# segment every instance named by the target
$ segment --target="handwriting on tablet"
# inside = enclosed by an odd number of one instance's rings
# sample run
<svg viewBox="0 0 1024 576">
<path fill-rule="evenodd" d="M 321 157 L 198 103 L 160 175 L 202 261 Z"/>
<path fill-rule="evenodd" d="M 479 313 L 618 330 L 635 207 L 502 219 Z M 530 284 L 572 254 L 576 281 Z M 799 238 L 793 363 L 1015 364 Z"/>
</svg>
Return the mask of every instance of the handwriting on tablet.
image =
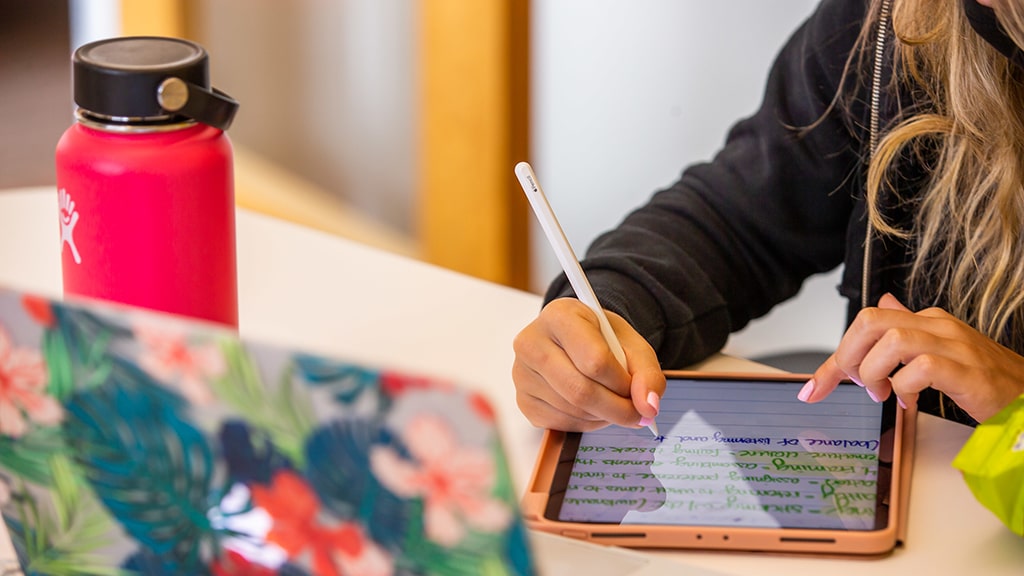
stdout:
<svg viewBox="0 0 1024 576">
<path fill-rule="evenodd" d="M 838 395 L 830 405 L 796 405 L 785 386 L 769 386 L 756 397 L 730 401 L 727 406 L 715 398 L 722 394 L 721 383 L 705 397 L 691 389 L 686 399 L 663 398 L 659 422 L 663 435 L 659 438 L 616 427 L 582 435 L 560 514 L 563 520 L 640 523 L 808 527 L 864 529 L 874 525 L 878 484 L 880 408 L 865 404 L 859 396 Z M 766 404 L 779 401 L 777 409 L 766 410 Z"/>
</svg>

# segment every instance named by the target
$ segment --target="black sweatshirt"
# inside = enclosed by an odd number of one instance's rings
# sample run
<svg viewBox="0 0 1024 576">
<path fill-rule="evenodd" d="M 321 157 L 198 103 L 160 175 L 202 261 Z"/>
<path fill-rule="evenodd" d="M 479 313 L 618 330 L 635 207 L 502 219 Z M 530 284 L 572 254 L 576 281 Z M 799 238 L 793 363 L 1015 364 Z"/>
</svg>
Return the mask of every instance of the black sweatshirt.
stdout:
<svg viewBox="0 0 1024 576">
<path fill-rule="evenodd" d="M 712 355 L 725 345 L 728 335 L 797 293 L 806 278 L 845 264 L 840 293 L 849 300 L 850 319 L 861 307 L 867 224 L 864 187 L 870 140 L 869 122 L 874 54 L 867 54 L 860 68 L 846 66 L 868 11 L 868 0 L 824 0 L 782 48 L 771 70 L 759 111 L 734 125 L 722 150 L 709 162 L 690 166 L 670 188 L 658 192 L 643 206 L 628 215 L 618 226 L 595 239 L 582 264 L 603 306 L 620 314 L 652 344 L 664 368 L 684 367 Z M 909 266 L 908 247 L 892 238 L 873 239 L 865 300 L 871 306 L 887 291 L 906 302 L 905 281 Z M 918 405 L 925 411 L 938 412 L 938 402 L 946 403 L 947 416 L 970 424 L 974 420 L 932 391 L 925 391 Z M 920 192 L 927 173 L 922 165 L 909 165 L 899 170 L 904 194 Z M 899 115 L 902 98 L 883 89 L 879 101 L 880 128 Z M 544 301 L 574 294 L 563 275 L 552 283 Z M 905 224 L 909 217 L 892 202 L 885 202 L 888 220 Z M 889 87 L 892 57 L 888 50 L 882 58 L 882 87 Z M 855 96 L 843 106 L 832 106 L 841 85 Z M 887 31 L 887 45 L 892 45 L 891 31 Z"/>
</svg>

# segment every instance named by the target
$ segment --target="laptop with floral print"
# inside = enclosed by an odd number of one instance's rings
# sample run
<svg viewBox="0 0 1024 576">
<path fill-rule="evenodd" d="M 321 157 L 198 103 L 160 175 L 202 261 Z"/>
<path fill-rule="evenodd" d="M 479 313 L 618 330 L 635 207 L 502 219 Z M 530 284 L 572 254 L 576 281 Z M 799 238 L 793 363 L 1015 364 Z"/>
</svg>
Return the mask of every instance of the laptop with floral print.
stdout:
<svg viewBox="0 0 1024 576">
<path fill-rule="evenodd" d="M 535 571 L 491 406 L 483 396 L 457 385 L 239 340 L 234 332 L 182 319 L 115 306 L 63 303 L 0 289 L 0 511 L 17 555 L 11 574 L 282 575 L 421 574 L 531 574 Z"/>
</svg>

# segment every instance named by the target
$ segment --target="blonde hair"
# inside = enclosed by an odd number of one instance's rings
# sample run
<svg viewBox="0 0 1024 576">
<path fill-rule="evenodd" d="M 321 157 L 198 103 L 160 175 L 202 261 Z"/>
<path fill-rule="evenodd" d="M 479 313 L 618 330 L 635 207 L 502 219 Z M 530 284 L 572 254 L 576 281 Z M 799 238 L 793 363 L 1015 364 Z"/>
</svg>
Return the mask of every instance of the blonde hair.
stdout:
<svg viewBox="0 0 1024 576">
<path fill-rule="evenodd" d="M 958 0 L 892 0 L 892 29 L 895 34 L 893 88 L 914 96 L 904 115 L 885 131 L 869 164 L 866 190 L 870 222 L 880 234 L 911 240 L 913 260 L 907 287 L 915 307 L 939 305 L 991 338 L 1019 352 L 1024 350 L 1024 219 L 1024 74 L 972 29 Z M 900 196 L 901 190 L 890 184 L 907 158 L 924 159 L 931 174 L 922 195 Z M 1015 0 L 1006 0 L 995 7 L 1001 23 L 1018 45 L 1024 46 L 1024 6 Z M 886 220 L 881 204 L 885 193 L 893 194 L 915 214 L 909 227 Z M 861 33 L 861 54 L 867 50 L 866 39 L 874 35 Z M 865 30 L 878 24 L 872 20 L 865 25 Z M 881 0 L 874 1 L 876 15 Z"/>
</svg>

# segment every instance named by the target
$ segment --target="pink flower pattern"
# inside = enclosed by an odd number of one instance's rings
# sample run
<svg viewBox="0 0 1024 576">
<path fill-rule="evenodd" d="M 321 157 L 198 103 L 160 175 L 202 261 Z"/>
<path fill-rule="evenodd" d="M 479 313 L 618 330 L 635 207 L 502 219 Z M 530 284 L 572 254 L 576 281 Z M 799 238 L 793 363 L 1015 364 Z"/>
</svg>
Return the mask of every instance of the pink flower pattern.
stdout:
<svg viewBox="0 0 1024 576">
<path fill-rule="evenodd" d="M 206 405 L 213 401 L 213 397 L 208 385 L 208 380 L 226 373 L 226 366 L 222 352 L 214 343 L 190 344 L 184 333 L 177 331 L 166 325 L 137 324 L 134 329 L 136 335 L 143 346 L 139 359 L 139 364 L 158 380 L 176 384 L 181 393 L 192 403 L 198 405 Z"/>
<path fill-rule="evenodd" d="M 296 558 L 305 553 L 310 554 L 314 573 L 318 576 L 340 576 L 344 575 L 389 576 L 394 572 L 393 559 L 371 539 L 366 535 L 361 526 L 351 522 L 344 522 L 339 525 L 324 526 L 320 517 L 322 507 L 315 493 L 302 477 L 291 471 L 283 470 L 275 473 L 270 486 L 256 485 L 252 487 L 253 503 L 273 517 L 273 525 L 265 536 L 266 540 L 275 544 L 287 552 L 290 558 Z"/>
<path fill-rule="evenodd" d="M 492 496 L 496 477 L 496 471 L 492 455 L 484 449 L 460 446 L 454 432 L 445 421 L 434 415 L 423 415 L 412 418 L 401 435 L 413 460 L 404 459 L 391 447 L 374 447 L 370 454 L 371 469 L 383 485 L 397 495 L 404 498 L 422 497 L 424 501 L 424 515 L 425 533 L 430 540 L 449 547 L 457 545 L 467 533 L 467 526 L 485 532 L 495 532 L 505 529 L 512 521 L 512 514 L 507 505 Z"/>
<path fill-rule="evenodd" d="M 15 347 L 7 331 L 0 325 L 0 434 L 12 437 L 20 437 L 28 431 L 29 421 L 46 426 L 59 424 L 63 417 L 63 409 L 55 399 L 46 394 L 48 379 L 46 368 L 43 359 L 37 350 L 25 348 Z"/>
</svg>

